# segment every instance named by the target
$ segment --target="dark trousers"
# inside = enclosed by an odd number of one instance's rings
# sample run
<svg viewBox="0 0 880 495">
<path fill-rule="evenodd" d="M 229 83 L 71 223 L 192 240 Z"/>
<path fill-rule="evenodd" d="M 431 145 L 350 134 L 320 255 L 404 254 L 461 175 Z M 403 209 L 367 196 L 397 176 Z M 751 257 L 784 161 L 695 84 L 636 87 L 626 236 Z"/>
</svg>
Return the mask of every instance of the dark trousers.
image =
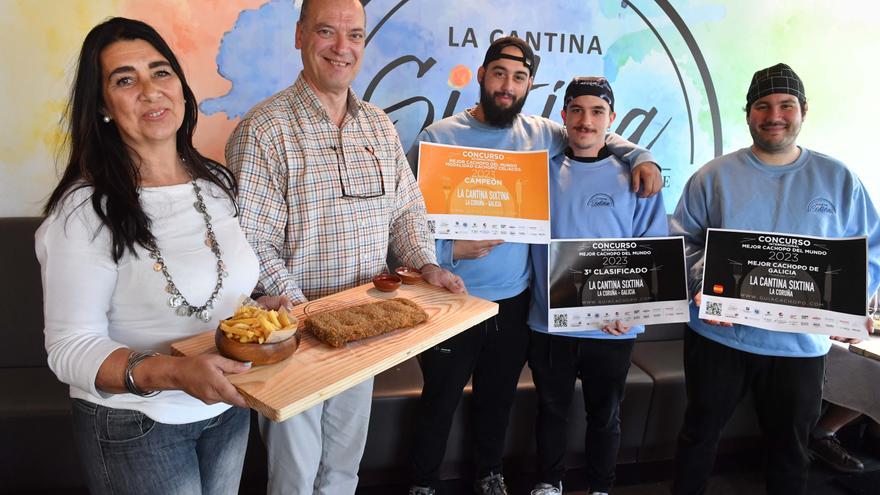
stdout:
<svg viewBox="0 0 880 495">
<path fill-rule="evenodd" d="M 589 339 L 532 332 L 529 354 L 529 362 L 538 395 L 538 412 L 536 425 L 538 472 L 540 481 L 555 485 L 562 481 L 565 471 L 564 461 L 567 441 L 567 420 L 577 377 L 581 378 L 586 416 L 585 450 L 587 459 L 586 476 L 590 491 L 609 492 L 615 480 L 615 466 L 620 443 L 620 423 L 619 414 L 635 339 Z"/>
<path fill-rule="evenodd" d="M 476 466 L 478 477 L 500 472 L 506 430 L 518 380 L 526 359 L 530 332 L 526 325 L 529 297 L 528 290 L 514 297 L 498 301 L 499 314 L 419 355 L 424 382 L 416 419 L 411 465 L 413 485 L 432 486 L 437 482 L 439 468 L 443 460 L 453 417 L 465 386 L 472 375 L 472 423 L 474 435 Z"/>
<path fill-rule="evenodd" d="M 687 328 L 684 341 L 684 361 L 688 401 L 683 426 L 678 439 L 673 493 L 677 495 L 703 494 L 714 463 L 720 433 L 742 399 L 749 391 L 753 393 L 758 419 L 766 441 L 766 460 L 765 477 L 768 495 L 797 495 L 806 493 L 809 460 L 807 450 L 809 435 L 820 414 L 825 356 L 808 358 L 764 356 L 737 350 L 706 338 Z"/>
</svg>

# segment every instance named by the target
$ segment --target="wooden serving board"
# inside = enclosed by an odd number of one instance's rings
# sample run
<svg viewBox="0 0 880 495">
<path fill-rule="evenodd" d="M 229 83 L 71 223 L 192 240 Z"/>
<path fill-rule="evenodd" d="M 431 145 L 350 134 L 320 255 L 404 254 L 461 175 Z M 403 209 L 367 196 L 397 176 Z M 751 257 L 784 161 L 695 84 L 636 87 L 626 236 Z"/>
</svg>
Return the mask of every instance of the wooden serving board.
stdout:
<svg viewBox="0 0 880 495">
<path fill-rule="evenodd" d="M 282 421 L 356 385 L 497 314 L 499 308 L 496 303 L 472 296 L 455 294 L 422 281 L 413 285 L 403 285 L 396 292 L 384 293 L 377 290 L 370 283 L 294 307 L 293 314 L 300 318 L 301 345 L 291 357 L 274 365 L 258 366 L 245 373 L 227 376 L 244 397 L 249 406 L 274 421 Z M 384 335 L 350 343 L 341 348 L 334 348 L 319 341 L 309 332 L 301 329 L 306 315 L 387 299 L 403 296 L 417 303 L 429 314 L 429 321 L 411 328 L 398 330 Z M 214 342 L 214 331 L 209 331 L 172 344 L 172 353 L 179 355 L 196 355 L 209 352 L 217 352 Z"/>
<path fill-rule="evenodd" d="M 871 359 L 878 361 L 880 361 L 880 337 L 873 336 L 857 344 L 850 344 L 849 347 L 850 351 Z"/>
</svg>

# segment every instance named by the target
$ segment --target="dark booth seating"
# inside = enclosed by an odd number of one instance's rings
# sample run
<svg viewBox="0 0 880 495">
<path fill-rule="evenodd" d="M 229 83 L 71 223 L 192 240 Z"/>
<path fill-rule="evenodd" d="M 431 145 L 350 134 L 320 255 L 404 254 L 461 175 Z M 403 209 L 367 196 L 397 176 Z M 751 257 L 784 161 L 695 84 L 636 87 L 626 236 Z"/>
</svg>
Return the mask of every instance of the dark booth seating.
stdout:
<svg viewBox="0 0 880 495">
<path fill-rule="evenodd" d="M 41 218 L 1 218 L 0 223 L 0 257 L 3 279 L 0 289 L 0 433 L 0 494 L 36 490 L 55 492 L 84 486 L 72 442 L 67 386 L 59 383 L 48 367 L 43 342 L 43 316 L 39 266 L 34 253 L 34 234 Z M 671 459 L 685 404 L 684 377 L 682 366 L 682 325 L 660 325 L 651 327 L 637 340 L 622 409 L 622 443 L 618 463 L 633 465 Z M 370 429 L 361 469 L 363 486 L 405 481 L 411 427 L 421 386 L 421 376 L 416 359 L 408 360 L 376 377 Z M 508 433 L 506 454 L 508 464 L 527 471 L 533 471 L 535 392 L 528 366 L 522 372 Z M 472 454 L 467 442 L 471 429 L 467 420 L 470 403 L 469 387 L 454 420 L 442 476 L 448 479 L 467 475 Z M 748 403 L 743 403 L 725 431 L 722 451 L 749 444 L 759 430 Z M 583 466 L 582 441 L 585 429 L 582 398 L 578 387 L 570 415 L 569 467 Z M 243 487 L 257 486 L 265 480 L 265 455 L 254 422 L 244 470 Z"/>
<path fill-rule="evenodd" d="M 0 259 L 2 278 L 0 286 L 0 397 L 0 491 L 9 493 L 32 489 L 59 489 L 84 486 L 74 450 L 70 422 L 70 403 L 67 386 L 59 382 L 48 367 L 43 337 L 43 316 L 40 271 L 34 249 L 34 234 L 42 218 L 1 218 L 0 223 Z"/>
</svg>

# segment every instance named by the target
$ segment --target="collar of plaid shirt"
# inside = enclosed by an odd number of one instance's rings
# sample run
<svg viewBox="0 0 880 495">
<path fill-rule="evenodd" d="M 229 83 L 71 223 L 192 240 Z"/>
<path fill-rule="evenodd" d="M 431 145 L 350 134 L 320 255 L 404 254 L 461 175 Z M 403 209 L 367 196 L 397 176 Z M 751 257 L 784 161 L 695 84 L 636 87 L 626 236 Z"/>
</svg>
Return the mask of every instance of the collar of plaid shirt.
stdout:
<svg viewBox="0 0 880 495">
<path fill-rule="evenodd" d="M 291 95 L 291 103 L 293 108 L 304 105 L 310 110 L 304 114 L 315 123 L 322 121 L 332 122 L 326 109 L 314 91 L 301 74 L 293 86 L 293 91 Z M 347 99 L 346 118 L 343 122 L 343 127 L 351 120 L 356 120 L 362 109 L 362 101 L 349 86 Z"/>
</svg>

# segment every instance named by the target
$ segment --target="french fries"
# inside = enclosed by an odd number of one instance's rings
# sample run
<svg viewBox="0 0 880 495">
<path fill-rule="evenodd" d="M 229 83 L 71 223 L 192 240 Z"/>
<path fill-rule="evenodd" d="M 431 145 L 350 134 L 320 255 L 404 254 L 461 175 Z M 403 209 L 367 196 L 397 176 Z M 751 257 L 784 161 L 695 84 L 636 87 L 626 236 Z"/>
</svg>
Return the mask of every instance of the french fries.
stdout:
<svg viewBox="0 0 880 495">
<path fill-rule="evenodd" d="M 262 344 L 270 340 L 272 334 L 279 331 L 286 331 L 295 330 L 298 322 L 296 318 L 283 309 L 279 311 L 267 310 L 254 306 L 240 306 L 232 317 L 221 321 L 219 325 L 221 330 L 227 338 L 244 343 L 255 343 Z"/>
</svg>

